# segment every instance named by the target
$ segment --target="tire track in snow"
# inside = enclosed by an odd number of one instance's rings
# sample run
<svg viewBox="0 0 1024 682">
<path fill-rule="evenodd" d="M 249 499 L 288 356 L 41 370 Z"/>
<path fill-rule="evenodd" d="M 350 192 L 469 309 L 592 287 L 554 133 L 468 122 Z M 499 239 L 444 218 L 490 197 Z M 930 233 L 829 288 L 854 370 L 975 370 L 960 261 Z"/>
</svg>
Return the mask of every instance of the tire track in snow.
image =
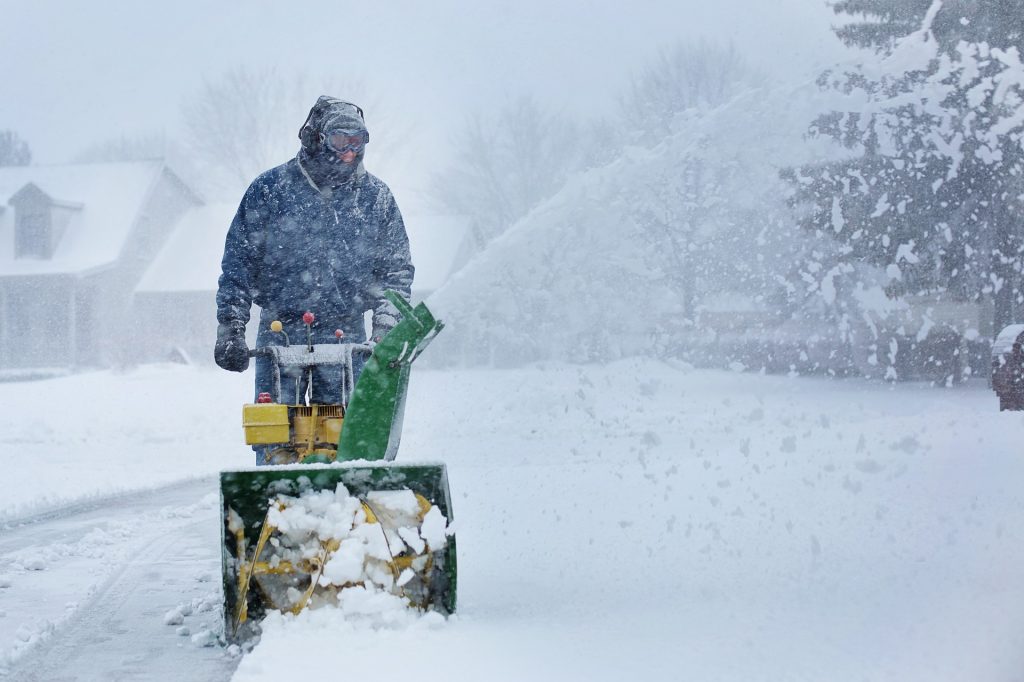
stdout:
<svg viewBox="0 0 1024 682">
<path fill-rule="evenodd" d="M 82 573 L 77 586 L 79 600 L 53 616 L 18 628 L 13 658 L 8 652 L 9 670 L 0 669 L 0 677 L 27 681 L 148 680 L 186 679 L 211 682 L 229 679 L 238 663 L 219 647 L 198 647 L 180 631 L 217 629 L 221 617 L 215 607 L 220 601 L 219 570 L 219 517 L 214 499 L 215 480 L 207 480 L 160 489 L 126 503 L 122 497 L 101 508 L 32 522 L 0 538 L 0 560 L 7 565 L 33 556 L 42 557 L 42 570 L 14 574 L 0 594 L 8 608 L 3 619 L 15 625 L 30 621 L 35 602 L 66 598 L 58 587 Z M 176 629 L 164 624 L 164 613 L 182 606 L 190 615 L 186 624 Z M 116 529 L 109 546 L 89 548 L 89 537 L 102 542 Z M 86 539 L 76 544 L 67 542 L 69 536 Z M 0 640 L 0 653 L 8 643 Z"/>
</svg>

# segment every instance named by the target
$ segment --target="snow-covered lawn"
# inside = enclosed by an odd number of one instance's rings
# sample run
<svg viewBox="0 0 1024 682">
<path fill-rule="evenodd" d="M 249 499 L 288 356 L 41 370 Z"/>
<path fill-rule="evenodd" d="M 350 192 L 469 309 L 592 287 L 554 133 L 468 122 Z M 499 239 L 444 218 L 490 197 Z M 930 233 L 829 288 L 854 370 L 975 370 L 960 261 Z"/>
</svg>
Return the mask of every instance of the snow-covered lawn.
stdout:
<svg viewBox="0 0 1024 682">
<path fill-rule="evenodd" d="M 428 679 L 467 680 L 1014 680 L 1024 675 L 1024 458 L 1021 445 L 1024 414 L 999 413 L 994 395 L 980 384 L 954 389 L 690 370 L 648 361 L 623 361 L 607 367 L 556 365 L 509 371 L 414 371 L 400 459 L 448 462 L 459 548 L 459 614 L 447 622 L 406 616 L 343 622 L 337 612 L 323 610 L 268 622 L 261 644 L 243 658 L 234 679 L 247 682 L 344 672 L 346 679 L 426 671 Z M 152 367 L 125 374 L 96 373 L 42 382 L 0 385 L 5 490 L 2 508 L 8 514 L 89 495 L 144 486 L 251 462 L 241 438 L 238 404 L 249 396 L 249 377 L 182 367 Z"/>
<path fill-rule="evenodd" d="M 4 491 L 0 503 L 0 522 L 14 515 L 22 516 L 91 497 L 157 486 L 188 477 L 206 476 L 226 467 L 252 464 L 252 456 L 241 435 L 241 403 L 251 399 L 252 376 L 172 365 L 149 366 L 123 373 L 95 372 L 44 381 L 0 383 L 0 456 L 3 462 Z"/>
</svg>

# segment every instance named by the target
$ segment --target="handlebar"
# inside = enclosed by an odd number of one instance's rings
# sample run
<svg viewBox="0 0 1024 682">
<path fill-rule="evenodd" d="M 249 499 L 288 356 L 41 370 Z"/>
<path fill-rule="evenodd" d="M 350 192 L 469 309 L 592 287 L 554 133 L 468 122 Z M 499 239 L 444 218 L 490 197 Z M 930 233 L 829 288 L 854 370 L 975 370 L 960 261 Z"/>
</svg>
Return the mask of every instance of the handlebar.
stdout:
<svg viewBox="0 0 1024 682">
<path fill-rule="evenodd" d="M 305 345 L 295 346 L 269 346 L 248 349 L 248 358 L 263 357 L 280 358 L 282 352 L 300 357 L 304 354 L 321 355 L 319 361 L 313 360 L 308 364 L 343 364 L 338 357 L 344 354 L 346 349 L 356 353 L 372 354 L 374 346 L 367 344 L 358 344 L 354 343 L 342 344 L 331 343 L 327 344 L 314 344 L 312 352 Z"/>
<path fill-rule="evenodd" d="M 282 393 L 282 373 L 295 380 L 295 405 L 302 404 L 301 388 L 304 383 L 297 378 L 307 376 L 312 384 L 314 374 L 313 370 L 317 367 L 340 367 L 342 375 L 339 399 L 339 404 L 347 405 L 355 385 L 353 355 L 357 353 L 368 355 L 373 353 L 373 347 L 367 344 L 342 343 L 328 343 L 309 346 L 284 346 L 272 345 L 248 350 L 249 357 L 268 357 L 271 363 L 273 382 L 272 394 L 274 402 L 281 403 Z"/>
</svg>

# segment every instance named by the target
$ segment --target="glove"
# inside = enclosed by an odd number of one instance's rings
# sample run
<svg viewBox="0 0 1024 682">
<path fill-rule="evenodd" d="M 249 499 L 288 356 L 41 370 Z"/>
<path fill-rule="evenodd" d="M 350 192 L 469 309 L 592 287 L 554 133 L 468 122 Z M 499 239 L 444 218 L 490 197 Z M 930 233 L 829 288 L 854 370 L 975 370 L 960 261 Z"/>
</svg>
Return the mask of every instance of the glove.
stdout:
<svg viewBox="0 0 1024 682">
<path fill-rule="evenodd" d="M 218 326 L 217 339 L 214 351 L 214 358 L 217 365 L 226 370 L 230 371 L 241 372 L 247 369 L 249 364 L 249 353 L 245 337 L 245 323 L 236 321 L 228 323 L 223 323 Z"/>
<path fill-rule="evenodd" d="M 379 343 L 391 330 L 398 321 L 395 317 L 387 313 L 378 313 L 374 315 L 371 326 L 372 332 L 369 341 L 372 344 Z"/>
</svg>

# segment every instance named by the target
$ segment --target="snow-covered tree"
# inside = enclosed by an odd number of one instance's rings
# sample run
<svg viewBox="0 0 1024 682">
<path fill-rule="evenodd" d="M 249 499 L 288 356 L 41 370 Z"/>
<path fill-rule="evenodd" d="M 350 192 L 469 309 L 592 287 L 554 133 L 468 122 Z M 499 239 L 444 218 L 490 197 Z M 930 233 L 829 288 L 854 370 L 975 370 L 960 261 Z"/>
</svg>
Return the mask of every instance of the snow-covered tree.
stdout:
<svg viewBox="0 0 1024 682">
<path fill-rule="evenodd" d="M 851 159 L 823 166 L 802 168 L 792 173 L 796 203 L 811 206 L 804 223 L 809 230 L 826 230 L 846 247 L 846 263 L 870 263 L 886 270 L 890 294 L 927 294 L 940 299 L 994 303 L 996 329 L 1012 321 L 1024 300 L 1021 284 L 1024 244 L 1019 218 L 1024 191 L 1024 149 L 1021 145 L 1024 116 L 1021 95 L 1022 70 L 1017 44 L 973 42 L 979 38 L 1019 41 L 1019 17 L 1024 15 L 1024 1 L 1008 2 L 931 2 L 921 11 L 921 2 L 896 3 L 885 13 L 881 3 L 849 2 L 836 6 L 882 19 L 869 31 L 864 23 L 847 25 L 844 40 L 877 46 L 878 54 L 851 71 L 824 73 L 820 84 L 844 98 L 839 107 L 817 119 L 811 134 L 838 140 L 856 153 Z M 920 16 L 916 30 L 901 38 L 892 37 Z M 1007 26 L 996 19 L 1015 7 Z"/>
<path fill-rule="evenodd" d="M 28 165 L 31 161 L 31 152 L 27 142 L 22 139 L 18 134 L 11 130 L 0 131 L 0 166 L 17 166 Z"/>
<path fill-rule="evenodd" d="M 934 0 L 839 0 L 832 4 L 833 11 L 845 21 L 835 29 L 837 36 L 847 45 L 875 50 L 890 51 L 898 40 L 918 30 Z M 983 42 L 1004 46 L 1018 44 L 1024 34 L 1024 15 L 1017 0 L 944 0 L 942 11 L 932 17 L 930 26 L 933 36 L 946 48 L 954 46 L 961 40 L 968 42 Z"/>
</svg>

